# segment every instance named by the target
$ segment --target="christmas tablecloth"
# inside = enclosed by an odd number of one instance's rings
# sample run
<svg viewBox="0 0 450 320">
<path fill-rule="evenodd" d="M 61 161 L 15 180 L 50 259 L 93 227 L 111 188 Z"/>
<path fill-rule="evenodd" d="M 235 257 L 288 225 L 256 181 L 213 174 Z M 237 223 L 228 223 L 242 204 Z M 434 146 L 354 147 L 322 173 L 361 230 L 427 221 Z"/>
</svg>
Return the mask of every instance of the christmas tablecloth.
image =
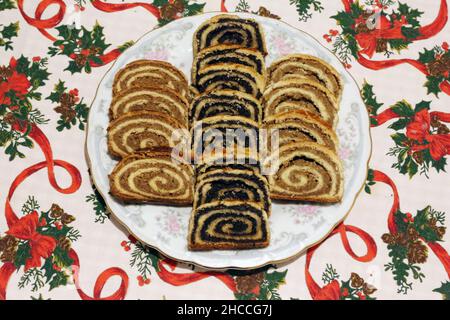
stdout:
<svg viewBox="0 0 450 320">
<path fill-rule="evenodd" d="M 231 0 L 140 0 L 0 0 L 0 201 L 4 209 L 0 219 L 0 299 L 371 299 L 450 299 L 450 274 L 449 239 L 446 216 L 450 213 L 450 180 L 448 159 L 450 152 L 450 68 L 448 6 L 447 0 L 414 0 L 402 2 L 393 0 L 279 0 L 275 1 Z M 345 222 L 339 225 L 327 239 L 297 259 L 284 264 L 251 271 L 209 272 L 171 261 L 138 242 L 110 217 L 103 201 L 91 183 L 84 152 L 86 118 L 99 81 L 114 60 L 147 31 L 179 18 L 209 11 L 246 11 L 282 20 L 311 34 L 337 55 L 357 81 L 371 117 L 373 148 L 366 184 Z M 178 232 L 180 227 L 177 215 L 166 214 L 161 224 L 169 234 Z M 298 213 L 298 223 L 305 223 L 316 213 L 313 208 Z"/>
</svg>

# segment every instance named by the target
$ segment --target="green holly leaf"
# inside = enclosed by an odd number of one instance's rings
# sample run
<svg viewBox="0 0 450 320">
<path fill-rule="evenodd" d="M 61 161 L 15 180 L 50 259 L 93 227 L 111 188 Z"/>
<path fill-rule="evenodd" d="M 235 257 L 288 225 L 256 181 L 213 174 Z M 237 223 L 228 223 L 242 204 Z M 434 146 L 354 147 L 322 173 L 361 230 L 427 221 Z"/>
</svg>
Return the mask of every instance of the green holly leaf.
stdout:
<svg viewBox="0 0 450 320">
<path fill-rule="evenodd" d="M 56 272 L 56 271 L 53 267 L 54 264 L 53 263 L 52 257 L 50 257 L 46 259 L 42 267 L 43 271 L 44 271 L 44 275 L 46 279 L 46 283 L 49 283 Z"/>
<path fill-rule="evenodd" d="M 17 269 L 21 268 L 20 267 L 25 265 L 27 259 L 31 256 L 30 252 L 31 248 L 28 242 L 21 242 L 18 246 L 18 247 L 14 260 L 14 264 Z"/>
<path fill-rule="evenodd" d="M 440 92 L 441 92 L 440 85 L 443 80 L 443 77 L 430 76 L 426 76 L 427 80 L 424 85 L 427 89 L 427 94 L 433 94 L 437 97 Z"/>
<path fill-rule="evenodd" d="M 375 115 L 378 113 L 379 108 L 383 106 L 383 103 L 379 103 L 376 98 L 375 94 L 373 90 L 373 85 L 369 84 L 368 82 L 364 81 L 363 86 L 361 92 L 363 99 L 366 105 L 367 106 L 368 106 L 370 110 L 370 114 Z M 376 120 L 372 118 L 374 122 L 376 122 Z M 373 123 L 376 125 L 378 123 Z"/>
<path fill-rule="evenodd" d="M 407 38 L 405 39 L 412 39 L 412 40 L 417 38 L 420 34 L 419 30 L 416 28 L 407 27 L 403 26 L 401 29 L 402 34 Z"/>
<path fill-rule="evenodd" d="M 433 49 L 429 50 L 425 48 L 424 47 L 424 51 L 419 53 L 419 59 L 417 60 L 423 64 L 427 64 L 435 60 L 435 50 Z"/>
<path fill-rule="evenodd" d="M 65 250 L 58 246 L 57 246 L 54 251 L 53 254 L 53 259 L 55 264 L 61 267 L 68 267 L 72 265 L 73 261 L 73 259 L 69 257 L 69 252 Z"/>
<path fill-rule="evenodd" d="M 404 142 L 408 140 L 408 139 L 405 134 L 401 133 L 396 133 L 392 135 L 391 136 L 391 137 L 394 141 L 396 145 L 403 145 Z"/>
<path fill-rule="evenodd" d="M 350 28 L 355 22 L 355 21 L 352 16 L 352 15 L 344 11 L 341 11 L 336 14 L 336 15 L 329 17 L 336 20 L 337 24 L 343 27 L 344 28 Z"/>
<path fill-rule="evenodd" d="M 59 271 L 57 273 L 56 271 L 49 284 L 49 291 L 50 291 L 58 287 L 67 285 L 68 276 L 64 273 Z"/>
<path fill-rule="evenodd" d="M 433 290 L 431 291 L 439 293 L 442 295 L 443 300 L 450 300 L 450 282 L 448 281 L 444 282 L 443 282 L 440 287 Z"/>
<path fill-rule="evenodd" d="M 153 3 L 152 4 L 157 7 L 161 7 L 169 2 L 168 0 L 153 0 Z"/>
<path fill-rule="evenodd" d="M 0 11 L 6 10 L 8 9 L 12 9 L 16 8 L 15 3 L 17 1 L 13 0 L 0 0 Z"/>
<path fill-rule="evenodd" d="M 405 117 L 409 117 L 414 116 L 414 111 L 412 107 L 406 100 L 401 100 L 403 101 L 396 102 L 391 108 L 393 112 L 400 116 Z"/>
<path fill-rule="evenodd" d="M 414 109 L 415 114 L 416 113 L 424 109 L 425 109 L 429 110 L 430 108 L 431 101 L 422 101 L 417 104 L 416 105 Z"/>
<path fill-rule="evenodd" d="M 403 118 L 399 119 L 387 127 L 396 131 L 404 129 L 410 121 L 410 119 L 406 118 Z"/>
<path fill-rule="evenodd" d="M 186 0 L 185 3 L 185 9 L 184 16 L 190 16 L 198 14 L 203 12 L 204 8 L 204 5 L 205 7 L 206 3 L 195 3 L 189 4 L 189 1 Z"/>
</svg>

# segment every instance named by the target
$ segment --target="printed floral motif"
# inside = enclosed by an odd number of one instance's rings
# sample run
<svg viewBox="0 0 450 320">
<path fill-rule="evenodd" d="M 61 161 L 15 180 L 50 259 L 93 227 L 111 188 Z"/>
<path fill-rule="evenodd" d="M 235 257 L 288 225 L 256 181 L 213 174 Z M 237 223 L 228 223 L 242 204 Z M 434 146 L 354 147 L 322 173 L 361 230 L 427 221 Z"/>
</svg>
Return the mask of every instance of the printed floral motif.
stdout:
<svg viewBox="0 0 450 320">
<path fill-rule="evenodd" d="M 0 11 L 6 10 L 8 9 L 12 9 L 16 8 L 15 2 L 17 2 L 14 0 L 0 0 Z"/>
<path fill-rule="evenodd" d="M 407 294 L 412 288 L 411 275 L 414 280 L 422 282 L 425 276 L 421 271 L 420 264 L 426 263 L 428 256 L 428 248 L 424 241 L 432 243 L 442 240 L 446 231 L 445 222 L 445 214 L 428 206 L 422 210 L 418 210 L 415 216 L 410 213 L 404 213 L 399 211 L 395 213 L 395 222 L 397 229 L 397 233 L 385 233 L 382 237 L 383 242 L 387 244 L 391 261 L 385 265 L 385 270 L 392 272 L 398 287 L 398 293 Z"/>
<path fill-rule="evenodd" d="M 93 184 L 93 193 L 86 196 L 86 202 L 91 202 L 95 213 L 95 218 L 94 222 L 103 224 L 106 221 L 110 218 L 110 214 L 103 198 L 97 190 Z"/>
<path fill-rule="evenodd" d="M 72 273 L 71 267 L 74 260 L 68 255 L 73 242 L 80 238 L 80 232 L 71 226 L 76 217 L 67 213 L 58 204 L 53 204 L 49 210 L 38 213 L 40 207 L 34 197 L 29 197 L 22 208 L 23 216 L 6 231 L 4 236 L 0 238 L 0 260 L 4 263 L 12 263 L 18 272 L 22 267 L 24 272 L 19 281 L 18 288 L 30 286 L 32 291 L 37 291 L 48 284 L 50 290 L 65 285 L 70 281 Z"/>
<path fill-rule="evenodd" d="M 132 42 L 127 42 L 118 48 L 106 54 L 105 51 L 111 45 L 106 43 L 103 31 L 103 27 L 96 23 L 90 32 L 83 26 L 79 29 L 73 26 L 66 25 L 62 25 L 55 28 L 58 32 L 59 39 L 54 41 L 48 52 L 49 56 L 63 55 L 67 56 L 71 59 L 66 69 L 72 73 L 76 73 L 84 71 L 89 74 L 94 66 L 101 66 L 108 63 L 116 58 L 122 52 L 134 43 Z"/>
<path fill-rule="evenodd" d="M 364 54 L 371 58 L 376 53 L 381 53 L 388 57 L 393 54 L 393 50 L 397 52 L 407 48 L 410 43 L 419 35 L 419 28 L 420 24 L 418 20 L 423 13 L 416 9 L 413 9 L 406 4 L 398 3 L 396 10 L 391 8 L 395 1 L 387 0 L 377 0 L 373 1 L 369 0 L 364 5 L 357 1 L 351 2 L 347 10 L 341 11 L 332 17 L 341 28 L 341 32 L 332 29 L 328 34 L 324 36 L 327 41 L 333 44 L 333 52 L 337 54 L 341 61 L 348 66 L 351 58 L 358 59 L 358 53 Z M 387 12 L 390 8 L 391 12 Z"/>
<path fill-rule="evenodd" d="M 426 49 L 422 52 L 419 53 L 419 57 L 418 62 L 425 66 L 428 74 L 427 79 L 425 86 L 429 95 L 431 93 L 437 96 L 442 90 L 442 85 L 446 82 L 450 82 L 450 57 L 449 46 L 447 42 L 445 42 L 440 46 L 436 46 L 430 50 Z"/>
<path fill-rule="evenodd" d="M 88 112 L 88 106 L 84 103 L 82 97 L 80 100 L 78 89 L 74 89 L 68 90 L 63 81 L 59 80 L 55 86 L 53 92 L 46 98 L 54 103 L 58 103 L 58 106 L 54 110 L 60 115 L 60 119 L 58 120 L 56 130 L 61 131 L 65 129 L 69 129 L 73 126 L 78 125 L 79 130 L 84 130 Z"/>
<path fill-rule="evenodd" d="M 49 75 L 46 68 L 47 62 L 47 58 L 34 57 L 31 62 L 27 57 L 22 56 L 17 59 L 13 57 L 10 60 L 9 65 L 0 66 L 0 146 L 5 148 L 4 152 L 9 156 L 10 162 L 17 157 L 24 159 L 25 155 L 20 149 L 33 147 L 33 141 L 28 137 L 31 129 L 31 125 L 38 125 L 47 123 L 48 121 L 40 111 L 32 107 L 32 100 L 37 101 L 41 100 L 41 94 L 38 90 L 44 85 Z"/>
<path fill-rule="evenodd" d="M 450 154 L 450 131 L 448 127 L 444 122 L 448 122 L 447 116 L 442 113 L 430 112 L 430 102 L 426 101 L 422 101 L 418 103 L 413 107 L 410 103 L 404 100 L 398 102 L 381 113 L 378 112 L 383 105 L 377 101 L 373 91 L 373 87 L 369 84 L 365 83 L 362 89 L 362 95 L 371 117 L 371 122 L 372 126 L 377 126 L 391 119 L 397 120 L 388 126 L 397 132 L 390 136 L 396 145 L 390 149 L 388 155 L 397 157 L 397 162 L 391 166 L 403 174 L 408 174 L 410 179 L 419 172 L 427 177 L 429 172 L 430 167 L 434 168 L 437 172 L 444 171 L 447 163 L 446 155 Z"/>
<path fill-rule="evenodd" d="M 235 9 L 236 12 L 249 12 L 265 17 L 267 17 L 275 19 L 281 19 L 278 15 L 274 14 L 271 12 L 266 8 L 262 6 L 260 6 L 258 10 L 254 12 L 250 10 L 250 6 L 246 0 L 240 0 Z"/>
<path fill-rule="evenodd" d="M 19 26 L 19 22 L 15 22 L 4 26 L 0 24 L 1 29 L 0 30 L 0 47 L 4 47 L 5 51 L 9 50 L 13 50 L 12 43 L 12 38 L 16 37 L 18 36 Z"/>
<path fill-rule="evenodd" d="M 176 19 L 187 16 L 198 14 L 203 12 L 203 9 L 206 3 L 197 3 L 193 1 L 187 0 L 154 0 L 152 4 L 158 8 L 160 12 L 160 18 L 157 20 L 160 26 L 164 25 Z"/>
<path fill-rule="evenodd" d="M 311 18 L 312 16 L 311 10 L 315 11 L 320 13 L 324 9 L 320 1 L 316 0 L 289 0 L 290 5 L 295 5 L 299 18 L 299 21 L 301 21 L 305 22 Z"/>
<path fill-rule="evenodd" d="M 375 300 L 372 296 L 377 289 L 372 285 L 368 283 L 356 273 L 351 273 L 351 277 L 346 281 L 341 280 L 339 284 L 338 278 L 341 278 L 331 264 L 327 264 L 326 268 L 322 275 L 322 280 L 325 285 L 321 290 L 321 295 L 326 299 L 334 298 L 336 300 Z"/>
<path fill-rule="evenodd" d="M 262 270 L 254 271 L 250 273 L 246 272 L 230 272 L 234 279 L 236 284 L 236 292 L 234 293 L 236 300 L 280 300 L 282 299 L 278 291 L 280 285 L 285 284 L 285 281 L 287 270 L 281 272 L 275 270 L 269 271 L 268 267 Z"/>
</svg>

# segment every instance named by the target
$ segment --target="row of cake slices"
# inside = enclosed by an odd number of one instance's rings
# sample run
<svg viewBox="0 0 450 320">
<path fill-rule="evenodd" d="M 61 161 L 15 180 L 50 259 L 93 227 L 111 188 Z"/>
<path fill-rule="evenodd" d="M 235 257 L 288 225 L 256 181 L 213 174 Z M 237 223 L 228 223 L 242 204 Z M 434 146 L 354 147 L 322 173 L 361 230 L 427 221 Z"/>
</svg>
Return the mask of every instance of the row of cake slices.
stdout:
<svg viewBox="0 0 450 320">
<path fill-rule="evenodd" d="M 191 84 L 197 94 L 191 105 L 189 116 L 192 123 L 192 153 L 196 159 L 193 209 L 189 225 L 188 246 L 189 250 L 246 249 L 266 247 L 269 243 L 270 235 L 268 220 L 271 211 L 270 192 L 267 178 L 261 174 L 257 150 L 259 127 L 262 120 L 261 99 L 265 87 L 266 71 L 264 57 L 266 53 L 262 29 L 256 21 L 231 15 L 219 15 L 207 21 L 198 28 L 194 35 L 194 58 L 191 76 Z M 243 151 L 243 163 L 236 163 L 235 158 L 228 155 L 237 153 L 240 146 Z M 246 155 L 248 150 L 254 150 L 252 161 Z"/>
<path fill-rule="evenodd" d="M 190 164 L 173 162 L 172 149 L 177 142 L 174 138 L 174 132 L 188 130 L 188 115 L 190 92 L 188 83 L 183 73 L 168 62 L 148 60 L 138 60 L 128 64 L 116 74 L 113 85 L 113 97 L 109 111 L 111 120 L 107 130 L 108 146 L 109 153 L 120 160 L 109 176 L 111 194 L 117 198 L 127 202 L 148 202 L 165 204 L 190 205 L 193 199 L 192 182 L 194 173 Z"/>
</svg>

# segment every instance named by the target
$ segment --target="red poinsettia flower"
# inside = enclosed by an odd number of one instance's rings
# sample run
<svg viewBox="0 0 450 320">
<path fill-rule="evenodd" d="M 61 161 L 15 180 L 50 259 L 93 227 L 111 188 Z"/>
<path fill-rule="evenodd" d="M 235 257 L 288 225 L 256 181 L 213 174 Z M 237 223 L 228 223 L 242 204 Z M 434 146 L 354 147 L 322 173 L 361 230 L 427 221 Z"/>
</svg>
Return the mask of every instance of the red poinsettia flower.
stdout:
<svg viewBox="0 0 450 320">
<path fill-rule="evenodd" d="M 427 109 L 424 109 L 415 114 L 413 121 L 407 125 L 406 134 L 408 138 L 415 140 L 419 142 L 423 142 L 423 141 L 429 133 L 430 127 L 430 118 L 429 113 Z"/>
<path fill-rule="evenodd" d="M 431 157 L 436 161 L 440 160 L 442 158 L 446 155 L 450 154 L 450 135 L 446 134 L 438 134 L 434 135 L 431 135 L 427 136 L 427 140 L 429 143 L 429 148 Z"/>
<path fill-rule="evenodd" d="M 16 59 L 12 56 L 9 66 L 13 71 L 11 75 L 4 82 L 0 83 L 0 104 L 9 104 L 11 99 L 5 95 L 9 92 L 14 91 L 17 97 L 22 97 L 27 94 L 29 89 L 31 85 L 30 82 L 25 74 L 19 73 L 15 70 L 17 63 Z"/>
<path fill-rule="evenodd" d="M 336 280 L 334 280 L 322 288 L 314 295 L 313 299 L 316 300 L 340 300 L 341 296 L 341 292 L 339 282 Z"/>
<path fill-rule="evenodd" d="M 6 233 L 16 238 L 29 241 L 30 251 L 30 257 L 26 260 L 25 267 L 26 272 L 29 268 L 40 267 L 42 263 L 41 258 L 47 258 L 51 256 L 56 246 L 56 240 L 52 237 L 43 235 L 37 232 L 37 228 L 39 224 L 39 220 L 38 213 L 35 211 L 19 219 Z"/>
</svg>

